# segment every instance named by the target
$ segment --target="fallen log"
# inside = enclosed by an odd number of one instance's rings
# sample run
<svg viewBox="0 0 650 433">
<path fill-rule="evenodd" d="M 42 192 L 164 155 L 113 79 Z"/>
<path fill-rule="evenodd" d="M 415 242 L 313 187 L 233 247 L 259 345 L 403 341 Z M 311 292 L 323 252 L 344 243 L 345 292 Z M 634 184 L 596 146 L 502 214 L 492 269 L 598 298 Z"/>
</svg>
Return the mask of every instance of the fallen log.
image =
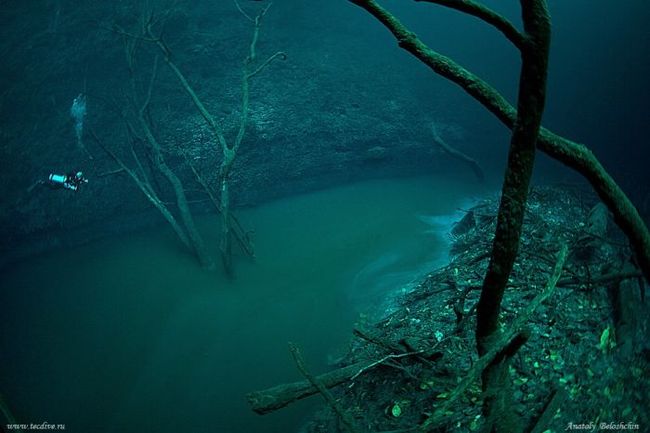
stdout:
<svg viewBox="0 0 650 433">
<path fill-rule="evenodd" d="M 300 372 L 309 382 L 314 387 L 315 387 L 332 409 L 338 416 L 345 429 L 349 433 L 356 433 L 360 432 L 353 419 L 348 412 L 344 410 L 325 386 L 307 370 L 301 353 L 297 346 L 289 342 L 290 349 L 295 362 Z"/>
<path fill-rule="evenodd" d="M 250 392 L 245 396 L 253 411 L 261 415 L 269 413 L 282 408 L 295 401 L 315 394 L 319 392 L 317 388 L 307 380 L 278 385 L 264 390 Z M 360 361 L 360 362 L 325 373 L 320 375 L 315 378 L 317 382 L 327 389 L 334 387 L 349 380 L 359 372 L 367 368 L 371 361 Z"/>
</svg>

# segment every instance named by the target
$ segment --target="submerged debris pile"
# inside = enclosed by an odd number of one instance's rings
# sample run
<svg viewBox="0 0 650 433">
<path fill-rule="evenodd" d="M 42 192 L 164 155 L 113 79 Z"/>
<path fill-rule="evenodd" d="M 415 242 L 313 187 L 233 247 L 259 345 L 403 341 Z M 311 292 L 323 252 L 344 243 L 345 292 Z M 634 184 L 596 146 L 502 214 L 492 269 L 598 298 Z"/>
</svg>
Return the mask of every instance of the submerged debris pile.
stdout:
<svg viewBox="0 0 650 433">
<path fill-rule="evenodd" d="M 500 349 L 516 351 L 509 371 L 514 408 L 503 419 L 517 419 L 520 425 L 512 431 L 548 432 L 565 430 L 569 425 L 620 424 L 642 430 L 650 425 L 647 403 L 650 399 L 650 346 L 647 327 L 648 308 L 644 303 L 643 282 L 631 262 L 629 248 L 609 223 L 607 209 L 592 197 L 572 188 L 546 187 L 531 191 L 520 250 L 502 305 L 502 327 L 506 336 L 511 328 L 517 327 L 508 345 Z M 452 259 L 449 265 L 432 273 L 400 300 L 399 307 L 378 323 L 357 323 L 348 356 L 332 372 L 316 376 L 306 370 L 297 348 L 291 350 L 306 380 L 248 394 L 248 399 L 256 413 L 267 413 L 308 395 L 321 393 L 327 404 L 302 431 L 309 433 L 427 431 L 477 432 L 483 424 L 480 375 L 487 359 L 478 360 L 475 345 L 475 309 L 488 262 L 499 200 L 491 199 L 475 205 L 453 229 Z M 558 261 L 559 252 L 564 250 L 565 262 Z M 499 350 L 492 355 L 499 359 Z"/>
</svg>

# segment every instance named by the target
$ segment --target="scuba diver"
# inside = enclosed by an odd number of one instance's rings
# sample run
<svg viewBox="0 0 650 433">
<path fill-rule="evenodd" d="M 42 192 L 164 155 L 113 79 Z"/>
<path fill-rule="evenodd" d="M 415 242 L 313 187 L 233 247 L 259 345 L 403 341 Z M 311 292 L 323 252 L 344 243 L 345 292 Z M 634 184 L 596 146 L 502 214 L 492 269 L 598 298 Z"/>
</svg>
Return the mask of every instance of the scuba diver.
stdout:
<svg viewBox="0 0 650 433">
<path fill-rule="evenodd" d="M 38 180 L 27 189 L 27 192 L 30 193 L 37 187 L 41 185 L 47 185 L 53 189 L 65 189 L 73 191 L 77 191 L 82 184 L 87 183 L 89 179 L 85 178 L 82 171 L 75 170 L 66 174 L 57 174 L 53 173 L 49 174 L 47 181 L 45 180 Z"/>
<path fill-rule="evenodd" d="M 75 171 L 65 174 L 50 174 L 48 177 L 48 185 L 54 188 L 62 188 L 74 191 L 77 191 L 82 184 L 88 183 L 88 179 L 84 177 L 83 172 L 81 171 Z"/>
</svg>

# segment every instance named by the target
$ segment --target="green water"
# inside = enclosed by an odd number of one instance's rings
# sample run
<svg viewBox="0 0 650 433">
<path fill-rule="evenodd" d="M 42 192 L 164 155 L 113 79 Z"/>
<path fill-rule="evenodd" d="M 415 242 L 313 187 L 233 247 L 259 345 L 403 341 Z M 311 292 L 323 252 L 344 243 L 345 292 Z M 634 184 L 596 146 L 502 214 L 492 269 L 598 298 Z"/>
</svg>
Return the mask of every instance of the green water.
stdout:
<svg viewBox="0 0 650 433">
<path fill-rule="evenodd" d="M 70 432 L 269 432 L 288 433 L 296 431 L 320 400 L 317 396 L 264 418 L 251 413 L 244 399 L 245 392 L 300 378 L 287 351 L 288 340 L 300 345 L 310 368 L 316 373 L 328 369 L 328 362 L 344 352 L 353 325 L 363 311 L 381 312 L 390 296 L 422 272 L 444 260 L 447 246 L 436 222 L 442 222 L 474 192 L 471 187 L 445 179 L 421 178 L 417 179 L 366 182 L 277 201 L 239 214 L 244 226 L 255 228 L 256 263 L 236 260 L 236 279 L 230 282 L 218 272 L 204 273 L 179 245 L 166 225 L 153 231 L 106 240 L 69 251 L 61 251 L 28 261 L 3 272 L 0 295 L 3 323 L 0 338 L 0 388 L 19 422 L 63 423 Z M 209 245 L 218 245 L 218 218 L 207 217 L 198 221 Z"/>
</svg>

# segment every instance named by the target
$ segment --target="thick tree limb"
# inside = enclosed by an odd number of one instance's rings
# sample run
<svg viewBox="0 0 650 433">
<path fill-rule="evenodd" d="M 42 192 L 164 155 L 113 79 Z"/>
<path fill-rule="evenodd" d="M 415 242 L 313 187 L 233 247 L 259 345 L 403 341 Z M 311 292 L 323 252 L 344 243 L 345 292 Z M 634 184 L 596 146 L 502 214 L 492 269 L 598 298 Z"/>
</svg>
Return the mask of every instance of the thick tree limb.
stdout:
<svg viewBox="0 0 650 433">
<path fill-rule="evenodd" d="M 537 142 L 546 100 L 546 86 L 551 33 L 550 18 L 545 0 L 520 0 L 526 40 L 524 45 L 520 47 L 522 61 L 519 82 L 516 119 L 512 129 L 512 134 L 491 255 L 477 308 L 476 344 L 480 356 L 490 349 L 491 340 L 499 333 L 499 318 L 503 296 L 518 252 L 525 211 L 534 165 Z M 511 383 L 508 376 L 509 360 L 509 356 L 502 362 L 491 362 L 482 373 L 484 396 L 483 411 L 487 418 L 486 424 L 492 433 L 512 433 L 516 415 L 512 409 Z M 512 421 L 498 422 L 498 418 L 514 417 Z"/>
<path fill-rule="evenodd" d="M 164 60 L 177 78 L 197 109 L 208 125 L 216 141 L 222 149 L 228 149 L 227 141 L 219 125 L 194 91 L 185 76 L 171 59 L 171 52 L 161 38 L 154 36 L 150 26 L 147 30 L 149 39 L 155 42 L 164 55 Z"/>
<path fill-rule="evenodd" d="M 426 432 L 438 429 L 445 421 L 457 400 L 462 397 L 470 386 L 478 380 L 485 369 L 498 357 L 502 358 L 517 351 L 527 339 L 526 335 L 519 332 L 514 332 L 514 326 L 510 331 L 502 336 L 492 347 L 492 349 L 487 352 L 474 363 L 463 379 L 441 404 L 437 406 L 435 412 L 422 423 L 420 430 Z"/>
<path fill-rule="evenodd" d="M 495 27 L 497 29 L 518 48 L 523 48 L 525 41 L 525 36 L 520 33 L 511 22 L 501 15 L 481 4 L 472 0 L 414 0 L 420 2 L 432 3 L 451 8 L 479 18 Z"/>
<path fill-rule="evenodd" d="M 309 381 L 305 380 L 286 384 L 282 384 L 265 390 L 250 392 L 245 396 L 253 411 L 261 415 L 269 413 L 282 408 L 295 401 L 318 393 L 318 390 Z M 357 363 L 344 367 L 316 376 L 316 378 L 324 387 L 329 388 L 339 385 L 347 381 L 356 374 L 371 363 L 368 361 L 362 361 Z"/>
<path fill-rule="evenodd" d="M 549 278 L 544 289 L 513 322 L 508 331 L 500 337 L 501 344 L 495 344 L 490 352 L 479 359 L 475 365 L 460 384 L 454 393 L 459 397 L 472 383 L 478 379 L 483 369 L 508 347 L 512 344 L 516 336 L 520 334 L 537 308 L 553 294 L 562 271 L 567 255 L 567 247 L 563 246 L 559 252 L 553 272 Z M 262 415 L 267 414 L 287 406 L 293 402 L 318 393 L 318 391 L 308 380 L 279 385 L 260 391 L 254 391 L 247 394 L 246 398 L 253 411 Z M 374 360 L 363 360 L 351 365 L 347 366 L 316 376 L 317 381 L 329 389 L 348 381 L 357 376 L 359 372 L 366 372 L 370 366 L 380 365 Z M 436 420 L 431 420 L 423 425 L 432 427 Z M 438 411 L 441 415 L 445 411 Z"/>
<path fill-rule="evenodd" d="M 90 133 L 92 137 L 109 156 L 117 163 L 121 170 L 125 171 L 146 197 L 162 215 L 165 219 L 172 227 L 174 231 L 186 248 L 191 248 L 190 241 L 185 232 L 174 216 L 157 194 L 144 174 L 142 170 L 140 175 L 130 168 L 112 151 L 108 147 L 104 145 L 95 132 L 91 128 Z M 136 165 L 141 168 L 140 162 L 132 148 L 132 153 L 136 161 Z"/>
<path fill-rule="evenodd" d="M 581 173 L 590 183 L 600 198 L 612 213 L 614 221 L 628 238 L 632 247 L 646 281 L 650 282 L 650 233 L 639 213 L 631 201 L 604 168 L 592 152 L 586 146 L 571 141 L 542 128 L 538 142 L 538 147 L 550 156 Z"/>
<path fill-rule="evenodd" d="M 356 433 L 360 430 L 355 426 L 354 422 L 348 413 L 344 410 L 325 386 L 315 377 L 307 369 L 301 353 L 297 346 L 291 343 L 289 343 L 290 350 L 298 369 L 301 373 L 310 383 L 314 387 L 315 387 L 335 413 L 337 414 L 345 429 L 349 433 Z"/>
<path fill-rule="evenodd" d="M 480 355 L 487 351 L 486 343 L 489 336 L 497 331 L 501 300 L 518 251 L 530 181 L 533 172 L 537 140 L 545 103 L 548 56 L 550 45 L 550 20 L 546 6 L 545 0 L 522 0 L 522 13 L 526 34 L 530 41 L 522 51 L 522 63 L 519 84 L 518 106 L 517 117 L 513 130 L 497 219 L 497 223 L 489 265 L 483 284 L 477 311 L 477 346 Z"/>
<path fill-rule="evenodd" d="M 254 247 L 249 235 L 243 227 L 241 223 L 235 215 L 231 213 L 230 216 L 230 222 L 235 238 L 244 252 L 251 258 L 255 258 Z M 185 157 L 187 163 L 201 186 L 208 196 L 214 207 L 219 214 L 222 214 L 222 210 L 219 201 L 214 194 L 205 180 L 191 162 Z"/>
<path fill-rule="evenodd" d="M 136 120 L 144 137 L 140 137 L 131 123 L 125 119 L 129 131 L 132 136 L 137 138 L 139 142 L 147 143 L 152 153 L 152 164 L 164 177 L 169 183 L 175 195 L 177 207 L 189 247 L 204 268 L 210 270 L 214 268 L 214 263 L 205 248 L 203 240 L 195 225 L 189 206 L 182 181 L 166 163 L 162 149 L 150 125 L 148 113 L 158 69 L 158 57 L 156 56 L 154 61 L 151 75 L 145 92 L 142 101 L 138 104 L 138 93 L 136 84 L 134 67 L 136 54 L 134 40 L 127 39 L 125 45 L 125 52 L 130 74 L 131 102 L 133 106 L 133 116 Z M 142 173 L 144 172 L 134 151 L 133 155 Z M 149 190 L 153 193 L 153 189 L 149 184 Z"/>
<path fill-rule="evenodd" d="M 170 50 L 161 37 L 153 32 L 153 20 L 145 24 L 145 32 L 148 40 L 154 42 L 163 54 L 165 61 L 190 97 L 193 103 L 210 128 L 222 152 L 222 160 L 220 164 L 219 173 L 220 208 L 222 224 L 221 242 L 220 246 L 222 261 L 227 274 L 232 275 L 231 207 L 229 175 L 239 148 L 243 140 L 248 122 L 249 110 L 249 91 L 251 79 L 277 58 L 285 59 L 287 55 L 281 52 L 274 54 L 259 66 L 254 68 L 257 55 L 256 50 L 262 19 L 270 7 L 270 4 L 262 8 L 258 14 L 253 19 L 245 13 L 237 1 L 235 1 L 236 6 L 243 15 L 254 23 L 253 33 L 248 54 L 243 63 L 242 76 L 242 83 L 241 110 L 237 134 L 233 142 L 229 144 L 215 119 L 205 106 L 191 86 L 185 76 L 172 59 Z"/>
<path fill-rule="evenodd" d="M 285 407 L 291 403 L 318 393 L 319 391 L 309 380 L 278 385 L 264 390 L 250 392 L 245 396 L 253 411 L 261 415 L 267 414 Z M 324 387 L 328 389 L 353 380 L 370 370 L 391 360 L 414 356 L 416 357 L 425 351 L 407 352 L 403 352 L 400 348 L 401 353 L 387 355 L 375 360 L 365 360 L 319 375 L 315 377 L 316 381 Z"/>
<path fill-rule="evenodd" d="M 650 283 L 650 233 L 634 205 L 587 147 L 558 135 L 542 127 L 537 140 L 537 147 L 548 155 L 582 174 L 589 182 L 598 195 L 611 211 L 617 224 L 629 239 L 633 247 L 646 280 Z M 366 10 L 381 22 L 395 37 L 399 46 L 420 60 L 436 73 L 458 85 L 499 119 L 506 127 L 513 129 L 517 114 L 515 109 L 501 94 L 479 77 L 470 72 L 448 57 L 442 55 L 425 45 L 414 33 L 409 30 L 396 18 L 374 0 L 349 0 Z"/>
</svg>

